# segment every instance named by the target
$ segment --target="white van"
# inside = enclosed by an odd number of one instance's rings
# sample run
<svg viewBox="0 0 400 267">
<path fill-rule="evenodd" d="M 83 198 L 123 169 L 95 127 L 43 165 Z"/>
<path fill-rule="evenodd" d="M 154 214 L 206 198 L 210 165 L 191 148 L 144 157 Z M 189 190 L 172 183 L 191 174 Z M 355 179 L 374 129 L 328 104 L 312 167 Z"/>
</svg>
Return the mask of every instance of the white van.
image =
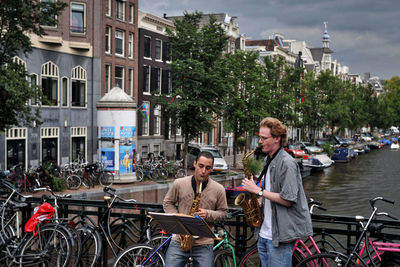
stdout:
<svg viewBox="0 0 400 267">
<path fill-rule="evenodd" d="M 188 149 L 188 167 L 190 168 L 194 168 L 194 162 L 201 150 L 202 151 L 207 151 L 211 153 L 214 157 L 214 163 L 213 172 L 226 172 L 229 168 L 229 167 L 224 158 L 220 152 L 219 149 L 213 146 L 201 146 L 194 144 L 189 144 Z"/>
</svg>

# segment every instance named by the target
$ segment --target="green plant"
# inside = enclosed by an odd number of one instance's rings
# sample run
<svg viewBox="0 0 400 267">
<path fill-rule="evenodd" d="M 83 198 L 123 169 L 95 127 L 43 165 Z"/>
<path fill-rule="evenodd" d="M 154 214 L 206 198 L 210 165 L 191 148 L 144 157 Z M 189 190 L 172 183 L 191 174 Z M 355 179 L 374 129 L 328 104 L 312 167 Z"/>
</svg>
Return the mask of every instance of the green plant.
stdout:
<svg viewBox="0 0 400 267">
<path fill-rule="evenodd" d="M 322 145 L 323 150 L 330 156 L 332 156 L 334 150 L 333 147 L 332 143 L 326 143 Z"/>
<path fill-rule="evenodd" d="M 246 142 L 246 140 L 243 136 L 239 136 L 237 139 L 237 145 L 238 147 L 242 147 L 245 146 Z"/>
<path fill-rule="evenodd" d="M 263 159 L 255 160 L 257 159 L 252 158 L 248 158 L 248 165 L 249 169 L 253 175 L 258 175 L 261 171 L 263 168 Z"/>
</svg>

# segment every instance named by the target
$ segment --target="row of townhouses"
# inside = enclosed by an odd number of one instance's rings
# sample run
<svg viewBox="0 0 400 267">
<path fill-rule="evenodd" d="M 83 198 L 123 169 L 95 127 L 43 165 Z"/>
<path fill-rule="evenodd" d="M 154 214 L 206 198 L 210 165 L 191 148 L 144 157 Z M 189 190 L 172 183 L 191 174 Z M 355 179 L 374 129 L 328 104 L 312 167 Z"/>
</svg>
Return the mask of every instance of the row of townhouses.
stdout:
<svg viewBox="0 0 400 267">
<path fill-rule="evenodd" d="M 133 172 L 132 165 L 135 161 L 162 154 L 170 159 L 182 158 L 183 142 L 179 129 L 171 129 L 170 122 L 163 120 L 160 107 L 154 102 L 154 96 L 171 93 L 172 87 L 171 74 L 168 67 L 170 60 L 170 47 L 166 32 L 167 28 L 174 29 L 174 20 L 178 17 L 160 17 L 138 10 L 138 0 L 65 0 L 69 4 L 58 18 L 58 25 L 43 25 L 47 34 L 41 37 L 32 34 L 33 51 L 27 57 L 23 55 L 13 58 L 26 67 L 31 83 L 41 85 L 44 94 L 50 102 L 47 106 L 38 99 L 32 99 L 28 104 L 35 108 L 40 108 L 43 124 L 32 127 L 11 128 L 0 136 L 0 169 L 8 169 L 19 163 L 26 169 L 50 160 L 60 165 L 79 159 L 85 161 L 94 162 L 99 160 L 106 161 L 109 169 L 121 174 Z M 268 40 L 246 40 L 245 34 L 240 34 L 236 18 L 223 13 L 213 14 L 226 31 L 229 38 L 225 53 L 231 53 L 237 49 L 258 50 L 262 57 L 284 57 L 287 63 L 294 66 L 300 62 L 307 70 L 317 72 L 329 69 L 336 75 L 351 77 L 348 73 L 348 68 L 331 59 L 333 51 L 329 48 L 330 40 L 326 24 L 321 48 L 311 48 L 306 42 L 285 39 L 282 34 L 277 34 Z M 194 142 L 201 144 L 216 145 L 226 150 L 232 148 L 232 137 L 223 130 L 223 120 L 218 118 L 215 129 L 199 136 Z M 210 15 L 204 14 L 201 22 L 206 24 Z"/>
</svg>

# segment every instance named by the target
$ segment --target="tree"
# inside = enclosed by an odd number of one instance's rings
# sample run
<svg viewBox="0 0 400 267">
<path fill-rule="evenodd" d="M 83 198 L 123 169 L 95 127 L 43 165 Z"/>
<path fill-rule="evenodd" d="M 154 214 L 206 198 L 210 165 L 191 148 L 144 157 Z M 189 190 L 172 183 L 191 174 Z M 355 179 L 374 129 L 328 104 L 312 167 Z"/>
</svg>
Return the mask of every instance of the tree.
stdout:
<svg viewBox="0 0 400 267">
<path fill-rule="evenodd" d="M 229 90 L 224 99 L 223 112 L 224 125 L 225 129 L 233 134 L 233 167 L 236 167 L 236 155 L 238 138 L 247 132 L 253 133 L 263 115 L 263 107 L 266 100 L 264 96 L 263 84 L 262 67 L 257 61 L 259 54 L 252 52 L 246 52 L 238 50 L 233 54 L 226 55 L 226 66 L 229 66 L 229 71 L 226 76 L 226 82 L 230 85 Z"/>
<path fill-rule="evenodd" d="M 388 80 L 386 81 L 384 87 L 385 95 L 384 93 L 383 100 L 387 108 L 386 111 L 387 120 L 388 122 L 384 124 L 385 128 L 395 125 L 400 125 L 400 78 L 399 76 L 395 76 Z"/>
<path fill-rule="evenodd" d="M 202 132 L 212 129 L 215 125 L 215 117 L 221 114 L 222 103 L 226 90 L 227 86 L 222 75 L 225 71 L 226 66 L 223 64 L 222 53 L 226 45 L 227 38 L 223 28 L 217 23 L 215 18 L 211 16 L 208 23 L 200 27 L 200 20 L 202 17 L 202 13 L 196 12 L 191 14 L 185 12 L 182 19 L 177 19 L 174 23 L 176 28 L 175 32 L 168 30 L 168 34 L 171 47 L 172 62 L 170 68 L 173 79 L 173 91 L 171 96 L 174 101 L 166 102 L 161 99 L 159 100 L 163 108 L 163 114 L 173 122 L 172 127 L 180 127 L 184 138 L 184 151 L 187 156 L 188 142 L 196 137 Z M 185 168 L 187 162 L 185 158 Z"/>
<path fill-rule="evenodd" d="M 11 0 L 2 0 L 0 3 L 0 99 L 1 103 L 0 110 L 0 132 L 13 126 L 29 125 L 34 121 L 40 123 L 39 110 L 32 110 L 28 103 L 29 99 L 35 97 L 36 85 L 30 85 L 27 80 L 27 73 L 25 67 L 13 61 L 13 59 L 17 54 L 22 53 L 26 55 L 32 51 L 32 44 L 30 40 L 29 34 L 44 35 L 45 31 L 41 25 L 57 25 L 57 17 L 67 4 L 60 1 L 43 1 L 21 0 L 17 1 Z"/>
</svg>

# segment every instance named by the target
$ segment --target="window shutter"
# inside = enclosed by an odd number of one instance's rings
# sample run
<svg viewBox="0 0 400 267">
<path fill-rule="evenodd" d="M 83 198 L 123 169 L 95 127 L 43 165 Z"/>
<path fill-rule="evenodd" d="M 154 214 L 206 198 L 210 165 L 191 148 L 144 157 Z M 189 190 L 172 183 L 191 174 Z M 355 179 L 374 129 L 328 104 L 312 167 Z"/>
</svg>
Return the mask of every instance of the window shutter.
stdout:
<svg viewBox="0 0 400 267">
<path fill-rule="evenodd" d="M 169 87 L 168 78 L 169 70 L 167 70 L 163 69 L 162 72 L 162 86 L 161 90 L 162 94 L 169 94 Z"/>
</svg>

